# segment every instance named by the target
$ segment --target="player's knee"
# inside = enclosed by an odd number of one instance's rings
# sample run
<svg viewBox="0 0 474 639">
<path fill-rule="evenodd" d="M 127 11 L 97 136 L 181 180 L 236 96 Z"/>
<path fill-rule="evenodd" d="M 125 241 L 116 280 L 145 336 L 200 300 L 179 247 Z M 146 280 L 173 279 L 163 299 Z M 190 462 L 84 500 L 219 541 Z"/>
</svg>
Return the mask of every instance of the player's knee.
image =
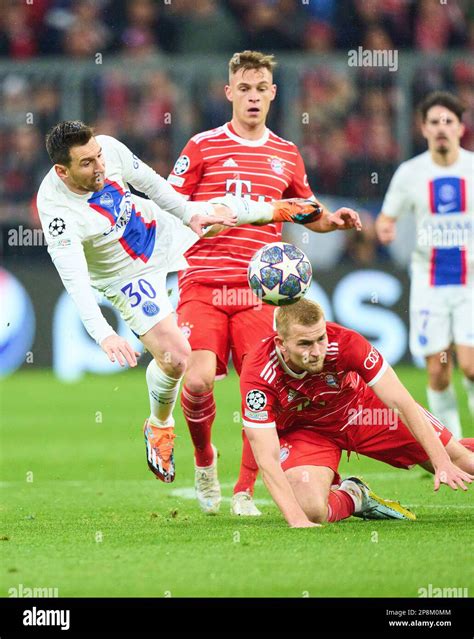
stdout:
<svg viewBox="0 0 474 639">
<path fill-rule="evenodd" d="M 448 366 L 439 360 L 431 361 L 428 367 L 428 374 L 429 384 L 432 389 L 440 391 L 445 390 L 448 386 L 450 382 L 450 370 Z"/>
<path fill-rule="evenodd" d="M 190 393 L 199 395 L 207 393 L 213 390 L 214 381 L 214 377 L 211 375 L 203 375 L 189 369 L 188 369 L 186 373 L 184 383 L 186 387 Z"/>
<path fill-rule="evenodd" d="M 309 519 L 314 523 L 323 523 L 327 522 L 328 516 L 328 511 L 327 500 L 319 499 L 315 499 L 308 507 L 306 513 Z"/>
<path fill-rule="evenodd" d="M 158 362 L 163 371 L 169 376 L 178 378 L 184 375 L 188 364 L 191 353 L 191 349 L 188 343 L 183 343 L 161 354 L 158 359 Z"/>
</svg>

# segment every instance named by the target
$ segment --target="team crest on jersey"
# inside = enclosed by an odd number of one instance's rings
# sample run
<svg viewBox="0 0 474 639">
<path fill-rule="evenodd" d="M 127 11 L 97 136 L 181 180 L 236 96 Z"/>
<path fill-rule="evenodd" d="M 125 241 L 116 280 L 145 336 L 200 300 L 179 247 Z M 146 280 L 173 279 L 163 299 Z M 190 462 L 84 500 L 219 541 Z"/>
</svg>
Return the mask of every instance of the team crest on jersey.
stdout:
<svg viewBox="0 0 474 639">
<path fill-rule="evenodd" d="M 339 386 L 337 378 L 333 375 L 331 374 L 327 374 L 325 377 L 325 381 L 327 385 L 334 388 L 338 388 Z"/>
<path fill-rule="evenodd" d="M 272 169 L 276 174 L 281 175 L 284 173 L 284 163 L 280 158 L 276 157 L 273 157 L 269 159 L 270 165 Z"/>
<path fill-rule="evenodd" d="M 284 446 L 280 448 L 280 463 L 283 463 L 289 457 L 290 453 L 289 447 L 285 446 Z"/>
<path fill-rule="evenodd" d="M 153 302 L 149 301 L 145 301 L 142 306 L 142 310 L 143 312 L 146 316 L 151 317 L 158 314 L 160 309 L 158 305 L 157 305 Z"/>
<path fill-rule="evenodd" d="M 114 201 L 112 196 L 109 192 L 105 192 L 100 196 L 99 203 L 102 207 L 106 208 L 110 208 L 114 206 Z"/>
<path fill-rule="evenodd" d="M 52 237 L 57 237 L 62 234 L 63 234 L 66 229 L 65 221 L 61 218 L 54 218 L 49 225 L 48 229 L 49 233 Z"/>
<path fill-rule="evenodd" d="M 287 397 L 287 401 L 290 402 L 291 402 L 298 396 L 298 392 L 297 391 L 293 389 L 289 389 Z"/>
<path fill-rule="evenodd" d="M 190 160 L 188 156 L 184 155 L 178 158 L 174 166 L 173 171 L 175 174 L 179 176 L 185 173 L 189 168 L 190 164 Z"/>
<path fill-rule="evenodd" d="M 267 398 L 264 392 L 257 389 L 255 389 L 248 392 L 246 396 L 246 403 L 249 408 L 254 411 L 259 411 L 266 407 L 267 402 Z"/>
</svg>

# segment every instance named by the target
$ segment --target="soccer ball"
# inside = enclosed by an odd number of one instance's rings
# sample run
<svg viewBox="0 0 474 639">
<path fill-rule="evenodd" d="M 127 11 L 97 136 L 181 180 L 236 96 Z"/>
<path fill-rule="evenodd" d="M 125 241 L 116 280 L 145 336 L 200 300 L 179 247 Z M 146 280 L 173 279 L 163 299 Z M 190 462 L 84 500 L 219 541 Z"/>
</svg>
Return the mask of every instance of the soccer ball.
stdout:
<svg viewBox="0 0 474 639">
<path fill-rule="evenodd" d="M 251 288 L 262 301 L 272 305 L 279 306 L 295 303 L 304 296 L 311 282 L 312 274 L 311 265 L 306 255 L 298 248 L 291 244 L 282 242 L 274 242 L 263 247 L 256 252 L 251 259 L 248 268 L 248 281 Z"/>
</svg>

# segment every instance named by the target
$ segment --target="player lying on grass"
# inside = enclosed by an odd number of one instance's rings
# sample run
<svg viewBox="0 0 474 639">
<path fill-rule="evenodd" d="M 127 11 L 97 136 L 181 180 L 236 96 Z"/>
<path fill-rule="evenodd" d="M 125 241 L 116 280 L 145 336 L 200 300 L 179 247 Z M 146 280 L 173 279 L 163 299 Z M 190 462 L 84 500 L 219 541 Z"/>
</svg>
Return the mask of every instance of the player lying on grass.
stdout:
<svg viewBox="0 0 474 639">
<path fill-rule="evenodd" d="M 228 206 L 217 206 L 204 202 L 189 202 L 117 140 L 108 136 L 95 136 L 91 128 L 78 121 L 66 121 L 55 126 L 47 136 L 46 145 L 53 167 L 43 180 L 38 193 L 37 204 L 50 255 L 68 292 L 76 304 L 85 327 L 113 362 L 135 366 L 137 354 L 126 340 L 116 334 L 102 314 L 93 289 L 99 291 L 117 308 L 128 325 L 140 338 L 146 348 L 153 356 L 146 373 L 151 409 L 151 414 L 144 427 L 148 462 L 155 475 L 166 482 L 174 480 L 172 413 L 181 379 L 191 352 L 189 344 L 177 326 L 167 294 L 166 277 L 168 272 L 187 267 L 182 254 L 213 224 L 235 225 L 248 223 L 265 224 L 272 220 L 308 223 L 320 215 L 317 203 L 296 200 L 273 203 L 248 202 L 232 196 L 218 198 Z M 148 196 L 149 200 L 130 194 L 128 183 Z"/>
<path fill-rule="evenodd" d="M 340 520 L 353 515 L 369 518 L 416 518 L 398 504 L 378 499 L 361 480 L 354 478 L 340 482 L 338 467 L 342 450 L 368 456 L 396 467 L 408 469 L 417 464 L 434 474 L 435 491 L 443 483 L 454 489 L 466 487 L 474 478 L 474 439 L 456 441 L 450 432 L 433 415 L 417 404 L 379 352 L 361 334 L 325 320 L 321 306 L 304 299 L 293 305 L 277 309 L 276 332 L 251 351 L 244 360 L 241 381 L 243 423 L 266 486 L 290 527 L 307 527 Z"/>
</svg>

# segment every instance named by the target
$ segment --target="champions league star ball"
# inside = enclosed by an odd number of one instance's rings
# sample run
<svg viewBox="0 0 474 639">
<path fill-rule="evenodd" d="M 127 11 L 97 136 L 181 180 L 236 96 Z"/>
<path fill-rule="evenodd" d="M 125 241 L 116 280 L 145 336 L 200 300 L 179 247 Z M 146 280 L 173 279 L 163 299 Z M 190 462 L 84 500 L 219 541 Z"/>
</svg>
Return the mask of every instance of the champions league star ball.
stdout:
<svg viewBox="0 0 474 639">
<path fill-rule="evenodd" d="M 267 245 L 258 250 L 251 258 L 248 269 L 248 281 L 251 288 L 258 297 L 264 302 L 276 306 L 288 305 L 296 302 L 304 296 L 311 283 L 312 273 L 311 265 L 306 255 L 298 248 L 291 244 L 280 242 L 276 242 Z"/>
</svg>

